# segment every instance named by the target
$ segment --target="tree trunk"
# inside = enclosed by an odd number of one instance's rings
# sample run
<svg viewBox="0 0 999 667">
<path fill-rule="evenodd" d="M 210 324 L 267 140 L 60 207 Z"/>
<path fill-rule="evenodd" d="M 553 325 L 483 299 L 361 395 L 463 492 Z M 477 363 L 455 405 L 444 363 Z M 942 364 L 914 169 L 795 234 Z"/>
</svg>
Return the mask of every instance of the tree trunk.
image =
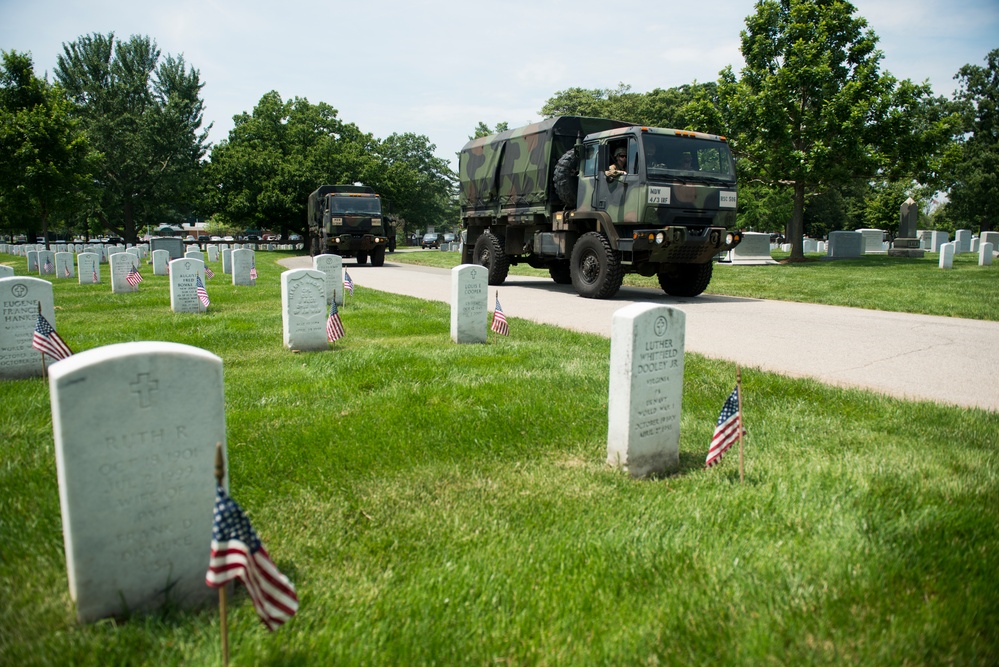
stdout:
<svg viewBox="0 0 999 667">
<path fill-rule="evenodd" d="M 134 213 L 134 208 L 131 202 L 127 201 L 125 204 L 123 214 L 123 234 L 125 243 L 138 244 L 135 228 Z"/>
<path fill-rule="evenodd" d="M 793 187 L 794 191 L 793 200 L 793 210 L 791 220 L 788 226 L 789 233 L 787 241 L 791 244 L 791 249 L 790 260 L 804 260 L 803 245 L 803 217 L 805 185 L 802 181 L 795 181 Z"/>
</svg>

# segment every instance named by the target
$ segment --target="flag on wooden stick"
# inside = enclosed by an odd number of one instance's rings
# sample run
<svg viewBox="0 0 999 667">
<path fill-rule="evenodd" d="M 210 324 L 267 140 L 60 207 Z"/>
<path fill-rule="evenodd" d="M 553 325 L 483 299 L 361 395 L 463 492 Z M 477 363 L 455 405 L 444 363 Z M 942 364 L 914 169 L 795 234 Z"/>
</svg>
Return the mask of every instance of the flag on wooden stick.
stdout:
<svg viewBox="0 0 999 667">
<path fill-rule="evenodd" d="M 353 296 L 354 284 L 348 272 L 344 272 L 344 288 L 349 292 L 351 296 Z"/>
<path fill-rule="evenodd" d="M 723 455 L 734 443 L 740 439 L 742 431 L 742 424 L 740 400 L 740 389 L 738 384 L 723 405 L 710 446 L 706 461 L 706 467 L 711 467 L 720 461 Z"/>
<path fill-rule="evenodd" d="M 508 336 L 509 334 L 509 326 L 501 307 L 497 292 L 496 297 L 495 308 L 492 321 L 491 330 L 498 334 Z"/>
<path fill-rule="evenodd" d="M 213 588 L 219 588 L 234 580 L 241 581 L 249 593 L 259 617 L 269 630 L 274 631 L 295 614 L 299 604 L 295 588 L 288 578 L 276 567 L 243 511 L 221 486 L 217 484 L 209 568 L 206 574 L 206 583 Z"/>
<path fill-rule="evenodd" d="M 138 283 L 143 281 L 143 279 L 137 268 L 133 265 L 128 273 L 126 277 L 127 282 L 134 287 L 138 285 Z"/>
<path fill-rule="evenodd" d="M 328 342 L 334 342 L 345 335 L 345 331 L 338 310 L 335 298 L 331 304 L 327 324 Z"/>
<path fill-rule="evenodd" d="M 201 303 L 207 308 L 210 304 L 210 300 L 205 286 L 201 279 L 200 275 L 196 275 L 196 293 Z"/>
<path fill-rule="evenodd" d="M 71 356 L 73 353 L 46 318 L 39 312 L 37 317 L 35 330 L 33 336 L 32 347 L 43 354 L 47 354 L 57 361 Z"/>
</svg>

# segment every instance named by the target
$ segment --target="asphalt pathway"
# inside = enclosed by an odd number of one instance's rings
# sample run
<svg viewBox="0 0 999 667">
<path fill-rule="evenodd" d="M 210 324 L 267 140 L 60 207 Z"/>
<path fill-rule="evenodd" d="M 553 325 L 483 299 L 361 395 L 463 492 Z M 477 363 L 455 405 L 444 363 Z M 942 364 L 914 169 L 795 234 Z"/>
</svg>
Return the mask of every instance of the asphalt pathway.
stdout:
<svg viewBox="0 0 999 667">
<path fill-rule="evenodd" d="M 505 315 L 609 337 L 613 312 L 634 302 L 649 302 L 677 307 L 686 313 L 686 350 L 793 377 L 806 377 L 837 386 L 861 388 L 909 400 L 923 400 L 999 412 L 999 322 L 995 322 L 715 295 L 686 298 L 671 297 L 657 289 L 625 287 L 610 301 L 578 298 L 571 286 L 556 285 L 550 279 L 510 276 L 502 286 L 490 288 L 489 309 L 493 308 L 497 289 Z M 349 258 L 344 266 L 357 286 L 430 300 L 450 302 L 450 270 L 385 262 L 384 267 L 357 266 Z M 287 268 L 312 268 L 311 257 L 299 257 L 282 261 Z"/>
</svg>

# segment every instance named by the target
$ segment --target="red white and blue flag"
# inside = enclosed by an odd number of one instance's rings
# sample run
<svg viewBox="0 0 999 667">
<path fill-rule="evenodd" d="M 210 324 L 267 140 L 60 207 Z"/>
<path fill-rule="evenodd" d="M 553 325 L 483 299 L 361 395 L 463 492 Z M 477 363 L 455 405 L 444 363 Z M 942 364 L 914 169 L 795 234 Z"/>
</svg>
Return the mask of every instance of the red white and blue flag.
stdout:
<svg viewBox="0 0 999 667">
<path fill-rule="evenodd" d="M 742 422 L 740 409 L 739 388 L 737 385 L 724 404 L 719 416 L 706 461 L 706 467 L 711 467 L 720 461 L 723 455 L 740 437 L 742 430 Z"/>
<path fill-rule="evenodd" d="M 92 276 L 92 281 L 94 284 L 99 283 L 99 279 L 97 271 L 95 266 Z"/>
<path fill-rule="evenodd" d="M 32 347 L 38 350 L 42 353 L 48 355 L 57 361 L 71 356 L 73 353 L 53 327 L 40 312 L 37 317 L 35 330 L 33 336 Z"/>
<path fill-rule="evenodd" d="M 213 278 L 215 275 L 214 271 L 212 271 L 210 267 L 206 264 L 204 268 L 206 277 L 206 280 L 209 279 Z"/>
<path fill-rule="evenodd" d="M 217 486 L 209 567 L 206 576 L 206 583 L 213 588 L 219 588 L 234 580 L 241 581 L 249 593 L 259 618 L 269 630 L 274 631 L 293 616 L 297 611 L 299 603 L 294 586 L 286 576 L 277 568 L 240 507 L 225 491 L 221 486 Z"/>
<path fill-rule="evenodd" d="M 138 285 L 138 283 L 143 281 L 143 279 L 137 268 L 133 265 L 128 273 L 126 277 L 127 282 L 134 287 Z"/>
<path fill-rule="evenodd" d="M 494 313 L 491 328 L 491 330 L 501 335 L 509 336 L 509 328 L 507 320 L 502 310 L 497 293 Z"/>
<path fill-rule="evenodd" d="M 48 274 L 53 272 L 53 265 L 50 259 L 46 258 L 44 263 L 42 269 L 43 274 Z"/>
<path fill-rule="evenodd" d="M 348 273 L 344 271 L 344 288 L 353 296 L 354 287 L 354 283 Z"/>
<path fill-rule="evenodd" d="M 64 266 L 64 277 L 67 278 L 71 277 L 71 272 L 68 264 Z"/>
<path fill-rule="evenodd" d="M 210 300 L 204 284 L 201 279 L 200 275 L 196 275 L 196 293 L 201 303 L 207 308 L 210 304 Z"/>
<path fill-rule="evenodd" d="M 249 273 L 250 279 L 255 281 L 256 280 L 258 276 L 257 271 L 255 267 L 255 259 L 251 265 L 251 268 Z"/>
<path fill-rule="evenodd" d="M 345 336 L 345 332 L 338 310 L 335 298 L 331 304 L 327 324 L 327 333 L 329 342 L 334 342 L 340 338 Z"/>
</svg>

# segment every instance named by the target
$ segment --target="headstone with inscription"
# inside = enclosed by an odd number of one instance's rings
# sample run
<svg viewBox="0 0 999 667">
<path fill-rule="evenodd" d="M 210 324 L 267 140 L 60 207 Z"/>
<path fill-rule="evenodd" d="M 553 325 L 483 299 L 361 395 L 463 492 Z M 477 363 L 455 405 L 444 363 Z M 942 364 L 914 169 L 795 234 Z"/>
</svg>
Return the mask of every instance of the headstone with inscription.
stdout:
<svg viewBox="0 0 999 667">
<path fill-rule="evenodd" d="M 100 254 L 93 252 L 84 252 L 77 255 L 78 277 L 79 284 L 93 284 L 100 283 Z"/>
<path fill-rule="evenodd" d="M 856 230 L 863 235 L 863 254 L 882 254 L 886 252 L 884 245 L 884 230 L 868 228 Z"/>
<path fill-rule="evenodd" d="M 637 303 L 617 310 L 612 317 L 608 418 L 607 462 L 611 465 L 625 469 L 633 478 L 664 474 L 679 467 L 680 420 L 683 389 L 685 337 L 685 313 L 678 308 L 646 303 Z"/>
<path fill-rule="evenodd" d="M 199 313 L 207 311 L 207 307 L 200 300 L 197 293 L 197 280 L 200 276 L 203 286 L 206 280 L 204 272 L 204 263 L 198 259 L 190 258 L 172 260 L 169 264 L 171 310 L 176 313 Z"/>
<path fill-rule="evenodd" d="M 215 445 L 226 441 L 222 367 L 221 358 L 203 350 L 174 342 L 130 342 L 87 350 L 51 366 L 49 380 L 65 552 L 70 594 L 81 622 L 146 610 L 196 607 L 218 597 L 205 583 L 208 546 L 212 529 L 215 488 L 214 469 Z"/>
<path fill-rule="evenodd" d="M 326 298 L 325 273 L 310 269 L 296 269 L 283 272 L 281 278 L 283 333 L 284 344 L 289 349 L 301 351 L 329 350 L 326 328 L 328 314 Z"/>
<path fill-rule="evenodd" d="M 27 262 L 27 269 L 28 273 L 38 273 L 38 250 L 28 250 L 25 254 Z"/>
<path fill-rule="evenodd" d="M 56 327 L 52 282 L 34 277 L 9 277 L 0 279 L 0 379 L 16 379 L 43 375 L 42 354 L 31 346 L 40 305 L 42 314 L 52 326 Z M 45 357 L 45 363 L 54 363 L 50 357 Z"/>
<path fill-rule="evenodd" d="M 132 293 L 138 291 L 138 286 L 128 282 L 127 277 L 133 267 L 138 268 L 138 257 L 134 254 L 123 252 L 117 252 L 110 255 L 109 259 L 111 279 L 112 293 Z"/>
<path fill-rule="evenodd" d="M 727 252 L 726 262 L 736 265 L 757 265 L 778 264 L 771 256 L 770 235 L 766 233 L 750 232 L 744 232 L 742 240 L 736 247 Z"/>
<path fill-rule="evenodd" d="M 487 306 L 488 296 L 487 270 L 482 265 L 464 264 L 451 269 L 451 308 L 450 329 L 452 341 L 458 344 L 487 342 L 488 316 Z"/>
<path fill-rule="evenodd" d="M 50 250 L 37 250 L 38 274 L 41 275 L 50 275 L 54 276 L 56 274 L 55 267 L 55 253 Z"/>
<path fill-rule="evenodd" d="M 55 253 L 55 276 L 58 278 L 70 278 L 75 277 L 76 273 L 75 271 L 74 254 L 68 251 L 63 251 Z"/>
<path fill-rule="evenodd" d="M 900 206 L 899 219 L 899 231 L 897 236 L 892 242 L 891 247 L 888 251 L 889 256 L 900 256 L 921 258 L 926 253 L 922 247 L 922 237 L 917 229 L 918 217 L 918 204 L 910 197 Z"/>
<path fill-rule="evenodd" d="M 251 272 L 255 267 L 255 254 L 253 250 L 246 248 L 241 248 L 232 251 L 231 257 L 232 277 L 232 284 L 235 286 L 250 286 L 255 285 L 255 279 L 251 277 Z"/>
<path fill-rule="evenodd" d="M 14 275 L 14 271 L 13 267 L 6 265 L 0 265 L 0 278 L 13 277 Z"/>
<path fill-rule="evenodd" d="M 342 259 L 339 255 L 329 254 L 321 254 L 313 257 L 313 269 L 323 272 L 326 276 L 326 294 L 327 304 L 332 303 L 335 298 L 338 305 L 342 305 L 344 301 L 343 272 L 343 263 Z"/>
<path fill-rule="evenodd" d="M 169 270 L 168 267 L 171 260 L 169 251 L 165 249 L 157 249 L 152 251 L 151 255 L 152 263 L 152 269 L 153 275 L 160 276 L 165 276 L 169 274 Z"/>
</svg>

